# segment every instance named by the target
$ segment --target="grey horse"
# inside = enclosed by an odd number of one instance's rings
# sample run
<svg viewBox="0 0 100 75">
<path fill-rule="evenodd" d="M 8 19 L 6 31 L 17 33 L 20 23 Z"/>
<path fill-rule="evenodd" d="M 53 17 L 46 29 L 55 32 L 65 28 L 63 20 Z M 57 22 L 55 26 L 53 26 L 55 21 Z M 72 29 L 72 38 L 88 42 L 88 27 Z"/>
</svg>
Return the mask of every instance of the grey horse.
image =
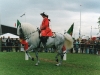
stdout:
<svg viewBox="0 0 100 75">
<path fill-rule="evenodd" d="M 33 60 L 33 59 L 30 55 L 28 51 L 32 50 L 32 48 L 35 52 L 35 56 L 36 54 L 37 61 L 35 65 L 39 65 L 40 60 L 39 62 L 38 52 L 39 48 L 38 48 L 40 40 L 40 38 L 39 29 L 35 26 L 29 23 L 23 23 L 19 25 L 17 29 L 17 34 L 20 36 L 22 36 L 23 33 L 24 39 L 26 39 L 29 44 L 29 47 L 26 52 L 29 58 Z M 73 40 L 71 36 L 67 33 L 66 34 L 62 34 L 57 32 L 55 32 L 55 36 L 51 37 L 48 38 L 46 42 L 46 48 L 51 48 L 55 47 L 57 51 L 57 54 L 55 58 L 58 63 L 56 65 L 58 66 L 62 64 L 63 58 L 63 54 L 64 56 L 62 49 L 63 45 L 64 46 L 68 49 L 72 48 L 73 46 Z M 58 60 L 58 56 L 62 57 L 60 58 L 62 59 Z"/>
</svg>

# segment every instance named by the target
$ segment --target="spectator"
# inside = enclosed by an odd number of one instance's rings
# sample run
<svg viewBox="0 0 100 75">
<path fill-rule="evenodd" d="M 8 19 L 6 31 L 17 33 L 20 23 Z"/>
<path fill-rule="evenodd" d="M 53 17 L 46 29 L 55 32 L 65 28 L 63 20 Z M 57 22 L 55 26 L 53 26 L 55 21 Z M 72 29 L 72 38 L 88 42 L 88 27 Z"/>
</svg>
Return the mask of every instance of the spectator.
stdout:
<svg viewBox="0 0 100 75">
<path fill-rule="evenodd" d="M 79 44 L 78 40 L 75 40 L 75 53 L 78 53 L 79 45 Z"/>
<path fill-rule="evenodd" d="M 89 53 L 89 44 L 90 44 L 88 39 L 85 43 L 85 53 Z"/>
<path fill-rule="evenodd" d="M 15 50 L 17 53 L 19 49 L 20 52 L 20 42 L 17 37 L 14 44 L 15 46 Z"/>
<path fill-rule="evenodd" d="M 11 47 L 12 45 L 10 37 L 8 35 L 8 39 L 6 40 L 7 52 L 10 52 L 11 51 Z"/>
<path fill-rule="evenodd" d="M 97 40 L 95 41 L 94 42 L 94 54 L 98 53 L 97 52 L 98 42 Z"/>
<path fill-rule="evenodd" d="M 14 41 L 12 37 L 11 40 L 11 51 L 13 51 Z"/>
<path fill-rule="evenodd" d="M 80 47 L 81 53 L 83 53 L 85 45 L 83 39 L 80 44 L 82 46 Z"/>
<path fill-rule="evenodd" d="M 2 48 L 1 46 L 1 51 L 2 53 L 5 49 L 6 51 L 6 40 L 4 36 L 3 37 L 2 39 L 1 37 L 1 44 Z"/>
<path fill-rule="evenodd" d="M 98 55 L 100 55 L 100 39 L 97 44 L 97 47 Z"/>
<path fill-rule="evenodd" d="M 93 54 L 93 42 L 94 41 L 90 40 L 89 49 L 89 54 Z"/>
</svg>

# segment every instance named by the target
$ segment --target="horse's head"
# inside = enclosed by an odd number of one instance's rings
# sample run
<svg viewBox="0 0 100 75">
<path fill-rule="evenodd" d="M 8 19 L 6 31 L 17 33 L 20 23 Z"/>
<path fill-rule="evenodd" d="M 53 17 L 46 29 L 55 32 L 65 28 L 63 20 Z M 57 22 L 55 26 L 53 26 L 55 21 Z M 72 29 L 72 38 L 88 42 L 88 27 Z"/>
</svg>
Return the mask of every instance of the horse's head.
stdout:
<svg viewBox="0 0 100 75">
<path fill-rule="evenodd" d="M 39 31 L 39 29 L 33 25 L 29 23 L 21 23 L 17 28 L 17 36 L 18 34 L 20 38 L 23 39 L 29 38 L 32 34 L 32 37 L 34 34 L 34 37 L 40 34 L 35 34 L 35 32 Z"/>
</svg>

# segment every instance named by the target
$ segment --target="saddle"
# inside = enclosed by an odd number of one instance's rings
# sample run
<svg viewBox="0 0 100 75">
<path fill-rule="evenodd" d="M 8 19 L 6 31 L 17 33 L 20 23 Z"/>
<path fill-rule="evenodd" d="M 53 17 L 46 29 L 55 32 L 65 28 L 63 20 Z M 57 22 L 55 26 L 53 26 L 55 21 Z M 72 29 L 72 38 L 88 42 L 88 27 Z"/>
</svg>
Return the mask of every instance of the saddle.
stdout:
<svg viewBox="0 0 100 75">
<path fill-rule="evenodd" d="M 46 44 L 47 40 L 49 37 L 50 36 L 42 36 L 40 35 L 41 31 L 39 29 L 39 35 L 40 41 L 38 46 L 40 49 L 41 42 L 44 47 L 45 48 L 46 48 Z M 53 33 L 53 36 L 50 37 L 54 38 L 56 37 L 56 36 L 55 32 L 51 32 Z"/>
</svg>

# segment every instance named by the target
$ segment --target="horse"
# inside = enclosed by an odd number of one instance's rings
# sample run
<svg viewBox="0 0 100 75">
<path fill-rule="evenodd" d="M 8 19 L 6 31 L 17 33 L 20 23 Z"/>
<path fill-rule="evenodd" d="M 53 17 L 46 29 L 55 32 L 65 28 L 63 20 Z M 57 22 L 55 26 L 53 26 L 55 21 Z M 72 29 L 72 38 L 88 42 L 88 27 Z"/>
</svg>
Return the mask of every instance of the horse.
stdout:
<svg viewBox="0 0 100 75">
<path fill-rule="evenodd" d="M 37 46 L 39 46 L 40 38 L 40 32 L 39 28 L 29 23 L 21 23 L 21 25 L 19 25 L 17 29 L 17 33 L 19 36 L 23 36 L 24 38 L 25 39 L 26 39 L 29 44 L 29 46 L 27 50 L 26 51 L 27 54 L 30 59 L 34 60 L 35 59 L 31 57 L 28 51 L 32 50 L 32 48 L 35 52 L 36 57 L 37 61 L 35 65 L 39 65 L 40 61 L 39 62 L 38 51 L 40 48 Z M 47 41 L 46 42 L 46 48 L 51 48 L 55 47 L 57 51 L 57 55 L 55 57 L 56 62 L 57 60 L 57 64 L 56 65 L 58 66 L 62 64 L 64 54 L 62 50 L 62 49 L 64 45 L 67 49 L 71 49 L 73 46 L 73 40 L 71 36 L 72 35 L 67 34 L 69 33 L 63 34 L 57 32 L 53 33 L 56 35 L 52 37 L 48 37 Z M 58 60 L 58 56 L 60 56 L 60 60 Z"/>
</svg>

